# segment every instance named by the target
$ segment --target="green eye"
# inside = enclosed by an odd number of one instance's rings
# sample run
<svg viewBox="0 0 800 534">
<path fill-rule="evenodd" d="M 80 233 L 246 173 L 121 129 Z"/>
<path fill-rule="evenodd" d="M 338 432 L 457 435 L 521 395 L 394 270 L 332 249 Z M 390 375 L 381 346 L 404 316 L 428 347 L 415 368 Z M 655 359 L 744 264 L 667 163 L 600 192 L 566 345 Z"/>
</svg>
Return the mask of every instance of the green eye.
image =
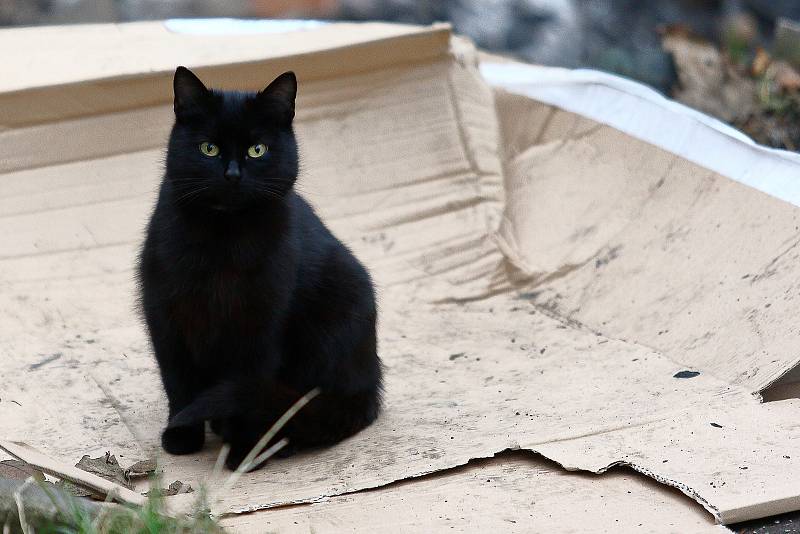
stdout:
<svg viewBox="0 0 800 534">
<path fill-rule="evenodd" d="M 201 152 L 205 155 L 209 157 L 214 157 L 219 155 L 220 151 L 219 147 L 212 143 L 206 142 L 202 142 L 199 147 Z"/>
<path fill-rule="evenodd" d="M 262 157 L 268 150 L 265 144 L 256 144 L 256 145 L 250 146 L 247 151 L 248 156 L 252 158 L 258 158 Z"/>
</svg>

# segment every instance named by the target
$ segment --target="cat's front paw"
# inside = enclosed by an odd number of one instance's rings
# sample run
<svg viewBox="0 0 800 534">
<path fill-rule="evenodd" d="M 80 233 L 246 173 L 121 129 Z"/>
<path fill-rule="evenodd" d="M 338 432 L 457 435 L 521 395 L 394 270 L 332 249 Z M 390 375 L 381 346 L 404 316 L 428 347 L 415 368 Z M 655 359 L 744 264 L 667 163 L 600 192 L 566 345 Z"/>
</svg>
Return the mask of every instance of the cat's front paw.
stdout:
<svg viewBox="0 0 800 534">
<path fill-rule="evenodd" d="M 209 423 L 210 430 L 217 436 L 223 436 L 223 421 L 220 419 L 212 419 Z"/>
<path fill-rule="evenodd" d="M 162 446 L 166 452 L 175 455 L 180 455 L 191 454 L 200 451 L 204 445 L 205 433 L 204 425 L 197 425 L 186 427 L 167 427 L 162 434 Z"/>
</svg>

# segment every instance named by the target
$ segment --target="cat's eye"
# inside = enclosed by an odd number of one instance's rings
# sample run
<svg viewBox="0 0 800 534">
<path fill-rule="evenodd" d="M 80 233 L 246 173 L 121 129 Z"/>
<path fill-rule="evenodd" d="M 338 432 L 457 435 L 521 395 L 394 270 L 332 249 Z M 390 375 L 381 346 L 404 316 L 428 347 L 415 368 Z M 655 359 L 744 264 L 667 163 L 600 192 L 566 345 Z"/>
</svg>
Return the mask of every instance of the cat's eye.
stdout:
<svg viewBox="0 0 800 534">
<path fill-rule="evenodd" d="M 268 150 L 266 145 L 262 144 L 257 144 L 249 147 L 247 151 L 248 156 L 252 158 L 259 158 L 263 156 Z"/>
<path fill-rule="evenodd" d="M 199 147 L 201 152 L 205 155 L 209 157 L 214 157 L 219 155 L 220 151 L 219 147 L 212 143 L 206 142 L 202 142 Z"/>
</svg>

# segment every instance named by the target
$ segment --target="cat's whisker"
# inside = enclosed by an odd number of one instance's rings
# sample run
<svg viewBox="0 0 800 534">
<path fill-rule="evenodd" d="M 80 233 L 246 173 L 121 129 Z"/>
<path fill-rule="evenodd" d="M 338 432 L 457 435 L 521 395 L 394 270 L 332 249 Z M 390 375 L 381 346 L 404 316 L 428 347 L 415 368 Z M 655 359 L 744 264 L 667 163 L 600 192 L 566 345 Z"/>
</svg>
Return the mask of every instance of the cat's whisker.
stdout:
<svg viewBox="0 0 800 534">
<path fill-rule="evenodd" d="M 194 189 L 184 194 L 174 201 L 178 205 L 180 205 L 187 202 L 196 197 L 210 187 L 206 186 L 198 189 Z"/>
<path fill-rule="evenodd" d="M 284 197 L 279 190 L 275 190 L 263 188 L 254 189 L 256 192 L 267 196 L 273 198 L 280 200 L 284 200 Z"/>
</svg>

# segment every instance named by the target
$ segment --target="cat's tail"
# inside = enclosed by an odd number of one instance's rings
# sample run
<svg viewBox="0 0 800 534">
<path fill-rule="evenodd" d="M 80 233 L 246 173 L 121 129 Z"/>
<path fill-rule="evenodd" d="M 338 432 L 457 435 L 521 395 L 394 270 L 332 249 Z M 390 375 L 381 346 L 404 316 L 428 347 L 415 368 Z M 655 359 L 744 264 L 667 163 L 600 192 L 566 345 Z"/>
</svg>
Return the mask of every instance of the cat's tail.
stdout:
<svg viewBox="0 0 800 534">
<path fill-rule="evenodd" d="M 172 417 L 166 427 L 171 428 L 190 426 L 209 420 L 228 418 L 241 414 L 241 405 L 238 401 L 240 394 L 240 387 L 234 382 L 225 381 L 209 388 L 198 395 L 195 400 Z"/>
</svg>

